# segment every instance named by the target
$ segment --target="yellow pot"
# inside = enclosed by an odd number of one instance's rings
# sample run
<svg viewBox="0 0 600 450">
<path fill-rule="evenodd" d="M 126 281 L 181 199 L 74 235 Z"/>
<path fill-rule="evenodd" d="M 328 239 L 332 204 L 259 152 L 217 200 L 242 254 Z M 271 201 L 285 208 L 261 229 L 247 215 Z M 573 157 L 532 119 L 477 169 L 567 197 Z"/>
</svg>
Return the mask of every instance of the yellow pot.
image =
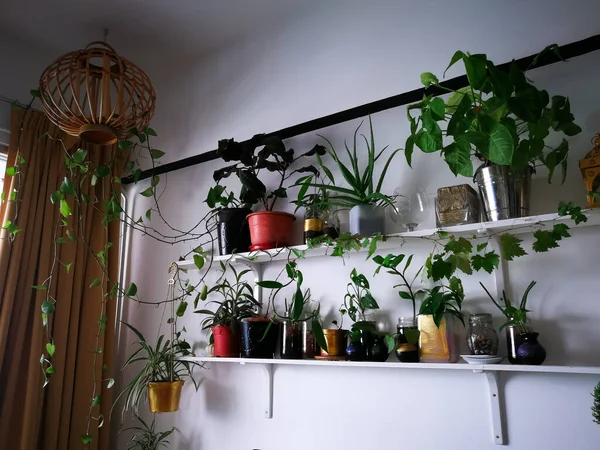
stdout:
<svg viewBox="0 0 600 450">
<path fill-rule="evenodd" d="M 459 345 L 456 333 L 456 322 L 453 316 L 445 315 L 442 320 L 439 328 L 436 326 L 432 315 L 420 315 L 418 318 L 418 325 L 420 333 L 419 342 L 421 362 L 447 362 L 454 363 L 458 361 L 459 355 Z"/>
<path fill-rule="evenodd" d="M 148 383 L 148 395 L 150 411 L 154 413 L 159 412 L 173 412 L 178 410 L 180 401 L 181 392 L 184 382 L 182 379 L 177 381 L 169 382 L 152 382 Z"/>
<path fill-rule="evenodd" d="M 346 341 L 345 330 L 335 329 L 325 329 L 323 331 L 325 339 L 327 343 L 328 352 L 326 352 L 321 348 L 321 356 L 341 356 L 345 355 L 346 349 Z"/>
</svg>

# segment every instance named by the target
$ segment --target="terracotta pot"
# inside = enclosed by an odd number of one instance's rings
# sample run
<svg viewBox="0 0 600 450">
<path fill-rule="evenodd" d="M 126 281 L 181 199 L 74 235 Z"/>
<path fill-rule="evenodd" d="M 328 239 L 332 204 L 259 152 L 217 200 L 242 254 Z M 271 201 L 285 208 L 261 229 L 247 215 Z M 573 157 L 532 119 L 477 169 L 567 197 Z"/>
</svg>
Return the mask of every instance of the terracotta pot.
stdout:
<svg viewBox="0 0 600 450">
<path fill-rule="evenodd" d="M 346 346 L 347 342 L 346 335 L 346 330 L 334 329 L 325 329 L 323 331 L 325 339 L 327 343 L 328 351 L 321 349 L 321 356 L 342 356 L 346 354 Z"/>
<path fill-rule="evenodd" d="M 288 246 L 292 243 L 294 215 L 284 212 L 265 211 L 253 213 L 247 216 L 250 229 L 251 242 L 252 242 L 251 250 L 265 250 L 273 248 Z"/>
<path fill-rule="evenodd" d="M 212 328 L 212 331 L 214 339 L 214 357 L 239 357 L 239 335 L 231 326 L 217 326 Z"/>
<path fill-rule="evenodd" d="M 169 382 L 150 382 L 148 385 L 148 398 L 150 411 L 154 413 L 159 412 L 173 412 L 178 410 L 180 400 L 181 392 L 184 382 L 182 379 L 177 381 Z"/>
</svg>

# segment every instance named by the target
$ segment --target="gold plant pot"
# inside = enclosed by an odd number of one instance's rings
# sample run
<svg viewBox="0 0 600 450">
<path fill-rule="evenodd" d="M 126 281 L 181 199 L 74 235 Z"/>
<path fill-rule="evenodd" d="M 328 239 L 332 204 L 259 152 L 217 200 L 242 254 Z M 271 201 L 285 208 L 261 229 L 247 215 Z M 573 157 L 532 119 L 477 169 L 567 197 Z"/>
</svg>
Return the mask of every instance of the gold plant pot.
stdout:
<svg viewBox="0 0 600 450">
<path fill-rule="evenodd" d="M 150 411 L 154 413 L 159 412 L 173 412 L 178 410 L 180 401 L 181 392 L 184 382 L 182 379 L 177 381 L 169 382 L 152 382 L 148 383 L 148 395 Z"/>
<path fill-rule="evenodd" d="M 346 341 L 345 330 L 335 329 L 323 329 L 324 336 L 327 343 L 328 352 L 321 349 L 321 356 L 341 356 L 345 355 L 346 349 Z"/>
<path fill-rule="evenodd" d="M 419 315 L 418 320 L 418 326 L 420 333 L 419 341 L 420 357 L 420 362 L 447 362 L 454 363 L 458 361 L 459 355 L 459 346 L 456 334 L 456 321 L 453 316 L 447 315 L 443 316 L 439 329 L 436 325 L 432 315 Z"/>
</svg>

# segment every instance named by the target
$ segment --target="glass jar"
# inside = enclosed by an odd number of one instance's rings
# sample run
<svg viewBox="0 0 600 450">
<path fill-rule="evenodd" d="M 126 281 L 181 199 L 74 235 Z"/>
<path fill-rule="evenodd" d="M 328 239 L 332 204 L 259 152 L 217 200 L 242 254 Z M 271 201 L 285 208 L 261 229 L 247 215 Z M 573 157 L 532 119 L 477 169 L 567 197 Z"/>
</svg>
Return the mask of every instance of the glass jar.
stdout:
<svg viewBox="0 0 600 450">
<path fill-rule="evenodd" d="M 492 315 L 487 313 L 482 313 L 478 314 L 471 314 L 469 318 L 469 327 L 467 335 L 467 345 L 472 355 L 496 355 L 498 350 L 498 336 L 496 332 L 493 328 Z"/>
<path fill-rule="evenodd" d="M 324 226 L 323 230 L 326 235 L 332 239 L 337 239 L 340 234 L 340 221 L 337 209 L 327 209 L 323 215 L 324 222 Z"/>
<path fill-rule="evenodd" d="M 400 362 L 419 362 L 419 348 L 418 344 L 419 338 L 419 332 L 416 321 L 413 317 L 401 317 L 398 319 L 397 332 L 397 340 L 395 353 L 397 358 Z"/>
<path fill-rule="evenodd" d="M 304 230 L 304 236 L 305 244 L 309 240 L 320 236 L 324 234 L 324 226 L 323 213 L 322 209 L 318 208 L 314 206 L 307 206 L 305 211 Z"/>
<path fill-rule="evenodd" d="M 316 355 L 320 354 L 320 349 L 318 344 L 313 334 L 311 321 L 307 320 L 302 322 L 302 359 L 313 359 Z"/>
</svg>

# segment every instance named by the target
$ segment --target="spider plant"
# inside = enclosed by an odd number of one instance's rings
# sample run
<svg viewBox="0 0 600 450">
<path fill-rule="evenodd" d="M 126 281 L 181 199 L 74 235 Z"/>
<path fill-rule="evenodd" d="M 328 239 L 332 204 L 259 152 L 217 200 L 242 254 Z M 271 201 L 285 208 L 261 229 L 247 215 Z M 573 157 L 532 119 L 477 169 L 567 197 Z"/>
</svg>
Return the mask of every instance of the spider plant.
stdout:
<svg viewBox="0 0 600 450">
<path fill-rule="evenodd" d="M 122 323 L 137 335 L 138 341 L 134 344 L 138 347 L 134 352 L 124 363 L 121 370 L 134 365 L 141 365 L 140 369 L 117 397 L 113 406 L 123 397 L 124 401 L 122 412 L 123 416 L 130 410 L 137 416 L 141 400 L 147 398 L 147 385 L 151 382 L 161 382 L 178 381 L 189 375 L 197 390 L 199 385 L 193 377 L 193 366 L 203 366 L 196 362 L 179 360 L 178 358 L 191 355 L 190 346 L 185 340 L 180 339 L 181 332 L 177 332 L 173 341 L 165 339 L 164 335 L 159 336 L 155 346 L 151 346 L 139 330 L 129 324 L 124 322 Z"/>
<path fill-rule="evenodd" d="M 134 431 L 134 432 L 129 441 L 127 450 L 157 450 L 163 447 L 166 448 L 169 442 L 166 438 L 173 433 L 175 429 L 174 427 L 169 430 L 160 432 L 156 431 L 155 422 L 155 417 L 154 415 L 152 421 L 149 426 L 141 417 L 136 416 L 137 420 L 142 424 L 140 426 L 130 427 L 123 430 L 126 431 Z"/>
<path fill-rule="evenodd" d="M 514 325 L 520 328 L 524 332 L 529 331 L 527 313 L 531 311 L 526 309 L 527 302 L 529 293 L 536 284 L 536 281 L 532 281 L 526 289 L 522 297 L 518 308 L 514 306 L 504 290 L 500 301 L 496 301 L 481 281 L 480 284 L 494 304 L 508 320 L 499 327 L 499 331 L 510 325 Z M 501 301 L 504 305 L 502 307 Z"/>
<path fill-rule="evenodd" d="M 326 151 L 337 165 L 345 181 L 349 187 L 342 187 L 338 185 L 330 169 L 325 166 L 318 151 L 315 156 L 321 169 L 332 184 L 327 184 L 319 182 L 314 182 L 314 176 L 305 176 L 297 180 L 296 186 L 300 186 L 299 198 L 303 197 L 310 187 L 324 190 L 327 194 L 329 205 L 350 208 L 359 205 L 392 205 L 391 197 L 381 193 L 382 186 L 389 166 L 393 158 L 401 149 L 394 150 L 387 160 L 377 182 L 375 175 L 376 164 L 388 147 L 388 145 L 378 152 L 376 149 L 372 121 L 369 116 L 370 134 L 369 138 L 363 134 L 360 135 L 366 144 L 367 150 L 367 159 L 366 166 L 361 168 L 358 152 L 359 131 L 363 122 L 354 131 L 352 150 L 345 141 L 345 149 L 350 164 L 345 164 L 336 151 L 331 141 L 324 137 L 319 135 L 327 144 Z"/>
</svg>

